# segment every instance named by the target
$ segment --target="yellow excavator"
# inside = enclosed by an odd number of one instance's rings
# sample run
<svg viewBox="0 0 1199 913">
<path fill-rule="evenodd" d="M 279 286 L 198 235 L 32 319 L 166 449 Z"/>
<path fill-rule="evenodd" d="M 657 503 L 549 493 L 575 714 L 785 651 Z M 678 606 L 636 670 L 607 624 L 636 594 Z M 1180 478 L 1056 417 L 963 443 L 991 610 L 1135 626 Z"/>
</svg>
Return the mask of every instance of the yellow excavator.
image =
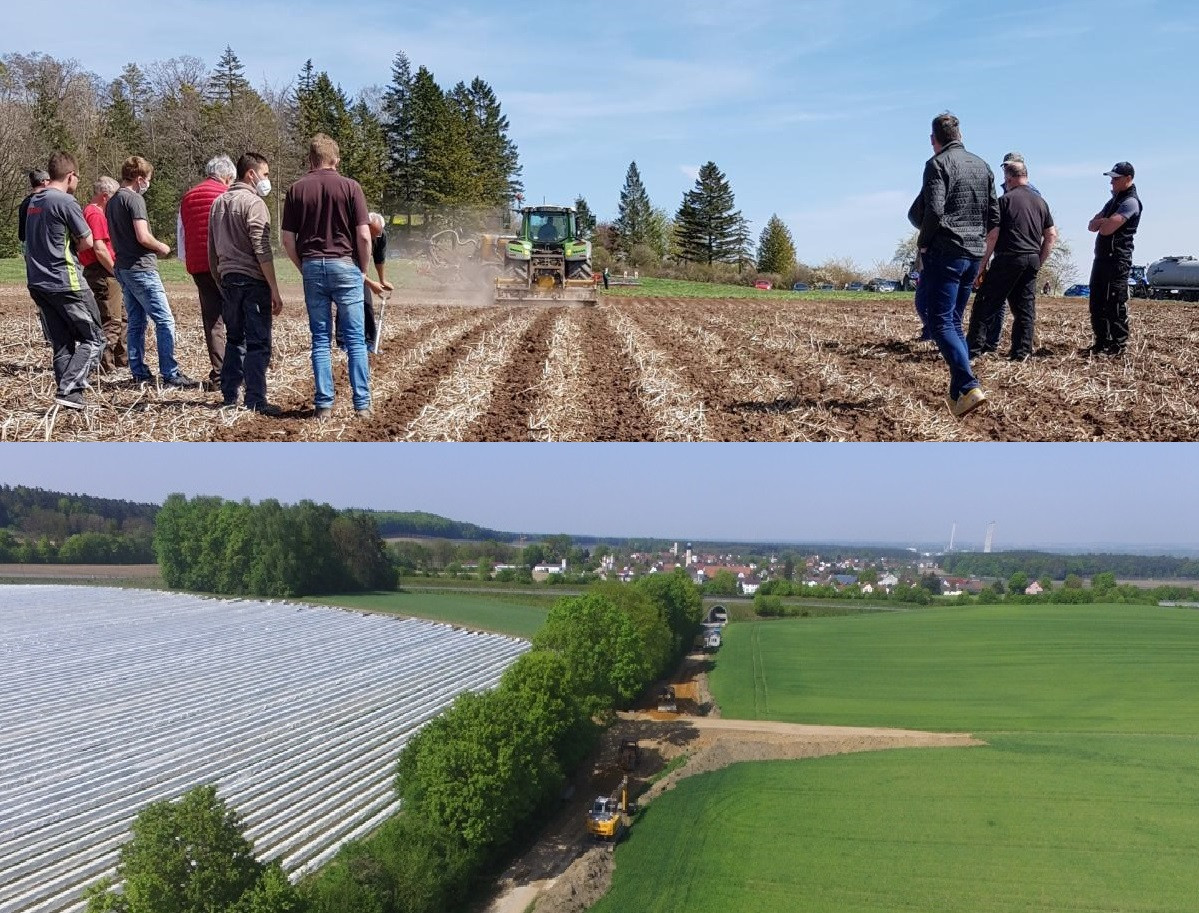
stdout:
<svg viewBox="0 0 1199 913">
<path fill-rule="evenodd" d="M 626 775 L 611 796 L 601 796 L 596 798 L 587 816 L 586 825 L 588 831 L 595 839 L 615 844 L 631 824 L 630 809 L 628 798 L 628 778 Z"/>
</svg>

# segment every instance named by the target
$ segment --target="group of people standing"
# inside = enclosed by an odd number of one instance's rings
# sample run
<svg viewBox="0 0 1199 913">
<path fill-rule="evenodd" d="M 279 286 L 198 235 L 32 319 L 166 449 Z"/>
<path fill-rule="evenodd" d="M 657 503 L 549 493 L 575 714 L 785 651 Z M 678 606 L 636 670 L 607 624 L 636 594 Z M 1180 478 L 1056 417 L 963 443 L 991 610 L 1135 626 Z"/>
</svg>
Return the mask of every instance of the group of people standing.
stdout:
<svg viewBox="0 0 1199 913">
<path fill-rule="evenodd" d="M 153 165 L 138 155 L 123 162 L 120 183 L 109 177 L 97 178 L 86 210 L 75 199 L 79 178 L 74 157 L 55 151 L 45 172 L 30 172 L 31 191 L 19 212 L 19 234 L 25 245 L 27 283 L 53 354 L 57 405 L 83 409 L 91 372 L 111 373 L 126 366 L 137 383 L 154 379 L 144 360 L 147 322 L 154 324 L 160 375 L 165 386 L 220 390 L 224 406 L 242 405 L 261 414 L 277 415 L 281 412 L 266 396 L 266 374 L 271 358 L 272 319 L 285 307 L 273 263 L 270 212 L 264 200 L 272 190 L 269 161 L 257 152 L 245 152 L 235 164 L 227 155 L 216 156 L 207 163 L 205 179 L 183 195 L 177 226 L 179 255 L 196 285 L 211 369 L 205 382 L 187 377 L 175 360 L 176 326 L 156 262 L 171 249 L 152 235 L 144 196 L 153 178 Z M 385 238 L 383 217 L 368 211 L 360 184 L 337 173 L 340 152 L 335 141 L 320 133 L 309 144 L 309 171 L 289 188 L 283 207 L 281 242 L 302 277 L 312 343 L 315 417 L 330 416 L 334 402 L 331 349 L 333 337 L 347 353 L 353 404 L 357 417 L 371 415 L 368 342 L 376 333 L 368 295 L 384 295 L 393 288 L 384 278 Z M 378 282 L 365 275 L 370 260 L 375 260 Z"/>
<path fill-rule="evenodd" d="M 1047 202 L 1029 182 L 1026 163 L 1019 153 L 1008 153 L 1003 162 L 1003 196 L 997 194 L 994 175 L 985 161 L 964 149 L 958 118 L 946 112 L 933 119 L 930 140 L 935 154 L 925 163 L 922 189 L 907 215 L 918 231 L 917 244 L 922 265 L 915 306 L 922 323 L 921 340 L 934 341 L 951 371 L 947 405 L 958 418 L 981 406 L 987 400 L 970 362 L 998 348 L 1006 302 L 1014 314 L 1009 358 L 1022 362 L 1033 354 L 1036 278 L 1056 243 L 1057 231 Z M 1132 263 L 1133 241 L 1142 213 L 1134 182 L 1135 170 L 1129 162 L 1119 162 L 1106 174 L 1111 180 L 1112 197 L 1087 225 L 1097 236 L 1089 304 L 1094 341 L 1081 353 L 1088 356 L 1122 356 L 1128 341 L 1127 282 Z M 965 311 L 972 292 L 977 291 L 968 326 L 964 329 Z"/>
</svg>

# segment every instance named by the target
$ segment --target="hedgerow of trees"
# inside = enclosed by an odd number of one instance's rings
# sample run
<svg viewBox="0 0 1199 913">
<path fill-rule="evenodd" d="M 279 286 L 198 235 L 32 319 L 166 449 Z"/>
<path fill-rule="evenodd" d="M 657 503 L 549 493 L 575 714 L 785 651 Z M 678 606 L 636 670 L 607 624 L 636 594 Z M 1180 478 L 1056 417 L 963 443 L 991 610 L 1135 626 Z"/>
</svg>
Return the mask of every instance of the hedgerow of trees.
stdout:
<svg viewBox="0 0 1199 913">
<path fill-rule="evenodd" d="M 389 588 L 395 584 L 394 572 L 372 517 L 361 512 L 338 511 L 326 504 L 303 501 L 295 505 L 283 505 L 272 499 L 254 505 L 248 501 L 234 502 L 215 497 L 196 497 L 190 500 L 178 493 L 168 497 L 157 517 L 154 543 L 163 580 L 169 588 L 229 595 L 246 595 L 273 598 Z"/>
</svg>

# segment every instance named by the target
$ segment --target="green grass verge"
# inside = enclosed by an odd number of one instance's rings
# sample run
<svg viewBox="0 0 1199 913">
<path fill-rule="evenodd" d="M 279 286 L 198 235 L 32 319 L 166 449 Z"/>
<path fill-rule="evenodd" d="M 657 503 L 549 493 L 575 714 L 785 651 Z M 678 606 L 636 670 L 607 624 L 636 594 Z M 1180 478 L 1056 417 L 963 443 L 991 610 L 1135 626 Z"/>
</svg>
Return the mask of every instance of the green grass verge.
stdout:
<svg viewBox="0 0 1199 913">
<path fill-rule="evenodd" d="M 903 296 L 909 299 L 913 298 L 913 293 L 894 292 L 890 293 L 827 291 L 794 292 L 788 289 L 763 291 L 748 286 L 669 279 L 641 278 L 639 286 L 614 286 L 605 291 L 601 291 L 601 296 L 620 297 L 673 297 L 696 298 L 740 298 L 766 300 L 868 300 L 891 299 Z"/>
<path fill-rule="evenodd" d="M 1199 869 L 1192 864 L 1199 842 L 1199 741 L 1196 737 L 1047 736 L 993 736 L 986 748 L 889 751 L 801 761 L 742 764 L 683 781 L 648 806 L 617 851 L 614 887 L 592 913 L 637 910 L 646 913 L 724 913 L 730 909 L 750 913 L 861 913 L 949 911 L 996 913 L 1035 911 L 1183 911 L 1192 909 L 1199 889 Z"/>
<path fill-rule="evenodd" d="M 886 751 L 801 761 L 742 764 L 683 781 L 649 806 L 617 853 L 614 885 L 596 913 L 632 908 L 647 911 L 932 911 L 1186 911 L 1199 891 L 1199 871 L 1191 862 L 1199 843 L 1199 695 L 1193 685 L 1199 662 L 1199 612 L 1151 607 L 1102 605 L 942 608 L 894 614 L 730 624 L 711 681 L 724 716 L 970 731 L 986 741 L 985 747 Z"/>
<path fill-rule="evenodd" d="M 495 597 L 453 593 L 437 593 L 380 592 L 368 594 L 353 594 L 306 598 L 305 602 L 417 617 L 529 639 L 544 623 L 549 606 L 535 603 L 538 597 L 529 597 L 527 602 Z"/>
</svg>

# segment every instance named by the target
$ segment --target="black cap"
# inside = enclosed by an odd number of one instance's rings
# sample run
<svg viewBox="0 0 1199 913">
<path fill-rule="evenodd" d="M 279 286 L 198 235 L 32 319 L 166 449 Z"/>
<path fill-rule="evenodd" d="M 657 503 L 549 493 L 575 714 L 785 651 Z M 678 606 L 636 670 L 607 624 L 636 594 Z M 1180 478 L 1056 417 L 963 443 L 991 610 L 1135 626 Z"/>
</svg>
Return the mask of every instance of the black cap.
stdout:
<svg viewBox="0 0 1199 913">
<path fill-rule="evenodd" d="M 1135 177 L 1135 170 L 1132 164 L 1126 161 L 1116 163 L 1110 171 L 1104 173 L 1104 175 L 1110 177 L 1120 176 Z"/>
<path fill-rule="evenodd" d="M 50 176 L 48 172 L 43 169 L 33 169 L 28 172 L 28 177 L 31 188 L 35 189 L 39 187 L 50 180 Z"/>
</svg>

